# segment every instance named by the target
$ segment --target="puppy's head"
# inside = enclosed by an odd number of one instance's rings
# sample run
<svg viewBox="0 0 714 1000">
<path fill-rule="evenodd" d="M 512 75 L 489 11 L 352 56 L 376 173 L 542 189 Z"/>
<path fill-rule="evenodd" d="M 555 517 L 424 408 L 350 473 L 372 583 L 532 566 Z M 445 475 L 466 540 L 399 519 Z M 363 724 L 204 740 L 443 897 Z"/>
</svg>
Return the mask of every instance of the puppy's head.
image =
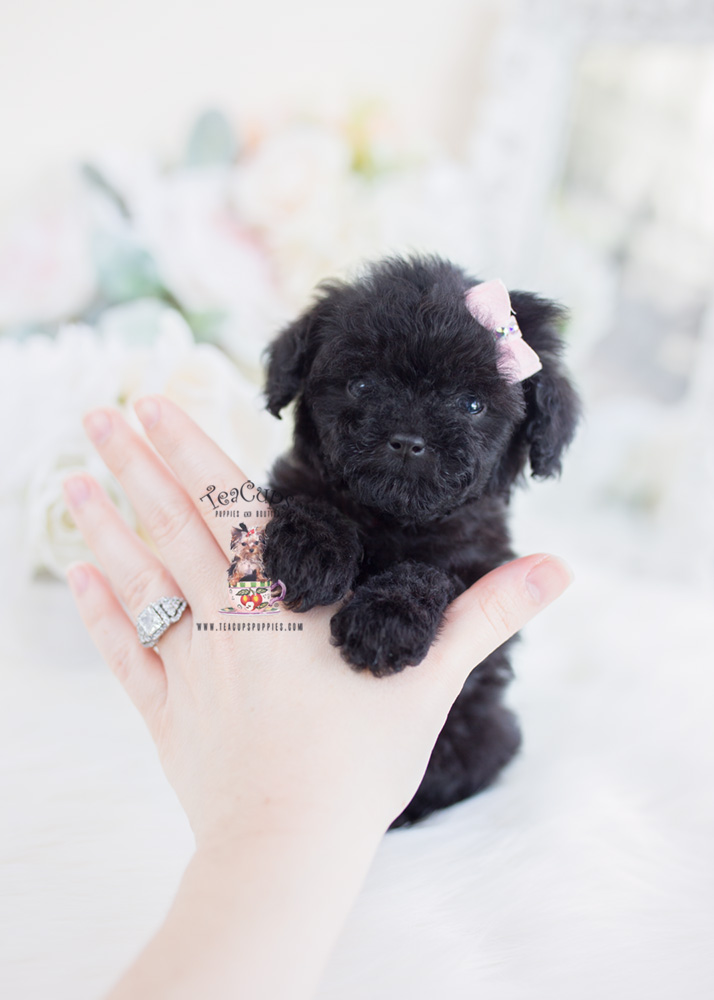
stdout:
<svg viewBox="0 0 714 1000">
<path fill-rule="evenodd" d="M 236 558 L 244 560 L 249 560 L 258 557 L 262 551 L 262 546 L 260 536 L 254 531 L 250 531 L 242 522 L 240 530 L 232 527 L 230 549 L 237 552 Z"/>
<path fill-rule="evenodd" d="M 526 292 L 512 292 L 511 301 L 524 339 L 539 355 L 543 369 L 520 383 L 508 379 L 500 368 L 496 335 L 471 315 L 465 293 L 476 284 L 462 270 L 440 258 L 389 259 L 372 266 L 363 278 L 353 283 L 324 282 L 316 304 L 280 334 L 269 349 L 266 391 L 267 407 L 275 416 L 297 396 L 296 446 L 301 458 L 315 466 L 330 485 L 347 490 L 356 501 L 405 523 L 428 522 L 485 493 L 507 494 L 528 463 L 537 478 L 559 473 L 562 452 L 573 436 L 578 412 L 577 397 L 560 363 L 561 342 L 558 333 L 565 312 L 553 303 Z"/>
</svg>

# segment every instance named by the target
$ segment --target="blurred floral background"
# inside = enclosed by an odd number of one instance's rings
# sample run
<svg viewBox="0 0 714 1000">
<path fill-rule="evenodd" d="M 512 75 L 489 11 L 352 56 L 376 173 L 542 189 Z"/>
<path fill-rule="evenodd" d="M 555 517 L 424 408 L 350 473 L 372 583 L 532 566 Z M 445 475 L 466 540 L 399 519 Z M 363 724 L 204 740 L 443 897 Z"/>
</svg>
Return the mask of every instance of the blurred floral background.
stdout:
<svg viewBox="0 0 714 1000">
<path fill-rule="evenodd" d="M 261 410 L 262 352 L 282 323 L 304 307 L 321 278 L 348 273 L 362 261 L 400 247 L 436 250 L 467 260 L 475 224 L 466 165 L 439 158 L 426 158 L 393 142 L 384 113 L 374 106 L 349 109 L 342 120 L 327 122 L 304 115 L 247 135 L 220 110 L 208 110 L 196 120 L 182 154 L 173 162 L 161 164 L 148 153 L 114 152 L 70 168 L 55 189 L 42 191 L 6 225 L 0 245 L 0 361 L 6 385 L 5 402 L 17 406 L 13 394 L 22 386 L 22 422 L 5 421 L 3 439 L 7 449 L 5 498 L 23 514 L 20 530 L 29 570 L 60 574 L 72 559 L 88 555 L 62 502 L 60 484 L 71 467 L 88 466 L 103 479 L 130 520 L 133 513 L 85 440 L 78 420 L 92 405 L 118 405 L 133 423 L 132 401 L 148 391 L 162 391 L 184 406 L 253 476 L 261 476 L 290 434 Z"/>
<path fill-rule="evenodd" d="M 59 164 L 19 198 L 7 197 L 0 233 L 0 335 L 2 507 L 16 545 L 15 571 L 61 573 L 70 560 L 85 554 L 61 499 L 60 481 L 70 468 L 89 465 L 106 483 L 130 521 L 132 510 L 94 460 L 79 428 L 80 414 L 96 404 L 119 405 L 133 421 L 132 400 L 146 391 L 163 391 L 186 407 L 256 477 L 288 440 L 289 429 L 261 412 L 261 352 L 282 323 L 305 306 L 319 279 L 353 273 L 364 260 L 390 252 L 421 250 L 446 254 L 484 278 L 499 275 L 509 284 L 555 297 L 570 307 L 570 360 L 586 400 L 586 419 L 560 485 L 527 494 L 518 509 L 569 530 L 575 550 L 635 572 L 660 573 L 697 586 L 714 587 L 714 532 L 711 525 L 714 374 L 714 45 L 696 37 L 697 6 L 690 17 L 652 19 L 636 5 L 618 13 L 609 5 L 516 4 L 494 21 L 494 8 L 484 7 L 479 40 L 488 35 L 491 53 L 471 94 L 459 94 L 465 117 L 450 139 L 408 126 L 385 97 L 351 94 L 330 114 L 310 106 L 260 115 L 246 98 L 242 107 L 211 106 L 187 122 L 163 151 L 111 142 Z"/>
</svg>

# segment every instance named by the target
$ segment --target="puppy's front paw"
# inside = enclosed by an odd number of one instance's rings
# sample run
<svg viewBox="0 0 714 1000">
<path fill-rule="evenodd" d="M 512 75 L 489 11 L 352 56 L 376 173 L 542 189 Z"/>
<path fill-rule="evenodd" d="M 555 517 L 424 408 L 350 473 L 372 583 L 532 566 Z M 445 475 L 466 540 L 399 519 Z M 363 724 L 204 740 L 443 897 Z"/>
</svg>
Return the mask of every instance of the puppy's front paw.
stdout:
<svg viewBox="0 0 714 1000">
<path fill-rule="evenodd" d="M 265 529 L 263 563 L 266 574 L 271 580 L 281 580 L 287 589 L 283 604 L 290 610 L 304 612 L 317 605 L 329 605 L 341 600 L 351 588 L 359 570 L 362 556 L 362 549 L 355 526 L 327 503 L 320 501 L 296 502 L 278 508 Z"/>
<path fill-rule="evenodd" d="M 400 573 L 398 569 L 385 572 L 358 588 L 352 599 L 330 619 L 333 644 L 341 647 L 342 657 L 356 669 L 369 669 L 376 677 L 398 672 L 408 665 L 417 665 L 426 656 L 435 637 L 446 606 L 454 591 L 453 585 L 434 567 L 402 564 L 408 567 Z"/>
</svg>

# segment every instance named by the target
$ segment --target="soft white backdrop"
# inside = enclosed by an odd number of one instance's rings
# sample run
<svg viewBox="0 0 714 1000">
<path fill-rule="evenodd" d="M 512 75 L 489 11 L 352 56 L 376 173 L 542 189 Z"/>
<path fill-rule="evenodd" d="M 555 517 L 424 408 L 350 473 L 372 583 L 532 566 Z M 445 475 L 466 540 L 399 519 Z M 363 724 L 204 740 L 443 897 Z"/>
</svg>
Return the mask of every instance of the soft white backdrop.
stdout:
<svg viewBox="0 0 714 1000">
<path fill-rule="evenodd" d="M 4 136 L 0 180 L 0 205 L 7 205 L 30 178 L 71 157 L 90 153 L 110 142 L 161 151 L 170 149 L 193 115 L 214 104 L 260 117 L 308 108 L 340 113 L 347 99 L 386 97 L 404 129 L 461 149 L 484 74 L 488 47 L 501 4 L 450 0 L 438 3 L 402 0 L 365 0 L 360 5 L 317 0 L 297 4 L 284 0 L 262 3 L 210 0 L 197 4 L 188 0 L 127 0 L 121 4 L 100 0 L 67 0 L 59 5 L 47 0 L 29 0 L 5 15 L 0 41 L 0 135 Z"/>
<path fill-rule="evenodd" d="M 561 602 L 527 630 L 510 699 L 523 719 L 525 751 L 492 790 L 418 827 L 388 836 L 328 971 L 320 997 L 533 999 L 711 997 L 714 983 L 710 941 L 714 926 L 712 678 L 714 346 L 714 36 L 708 4 L 544 0 L 522 3 L 265 4 L 28 2 L 5 17 L 0 44 L 0 201 L 7 223 L 0 231 L 0 573 L 2 700 L 0 706 L 0 947 L 5 994 L 25 1000 L 95 997 L 114 978 L 161 918 L 191 847 L 188 831 L 137 717 L 82 632 L 60 572 L 77 541 L 56 499 L 63 472 L 88 460 L 75 428 L 83 408 L 160 388 L 177 398 L 253 472 L 263 468 L 284 443 L 285 428 L 259 412 L 255 360 L 271 311 L 297 307 L 321 273 L 355 265 L 360 254 L 415 245 L 447 251 L 478 273 L 559 298 L 572 308 L 568 353 L 586 403 L 586 418 L 560 483 L 532 485 L 514 504 L 514 534 L 518 551 L 556 550 L 574 564 L 577 583 Z M 185 317 L 151 298 L 83 317 L 87 324 L 48 341 L 45 333 L 72 316 L 96 282 L 81 236 L 97 205 L 67 197 L 66 165 L 79 157 L 97 162 L 124 193 L 180 304 L 227 307 L 235 320 L 223 348 L 194 346 Z M 210 105 L 222 107 L 241 133 L 268 136 L 260 155 L 228 173 L 160 172 L 157 161 L 176 162 L 193 115 Z M 354 102 L 377 96 L 386 113 L 368 148 L 395 150 L 419 167 L 380 173 L 377 183 L 358 192 L 340 164 L 346 148 L 339 129 Z M 256 305 L 230 273 L 247 247 L 204 223 L 237 207 L 281 277 Z M 297 203 L 278 202 L 287 177 L 275 164 L 301 163 Z M 306 112 L 327 122 L 306 141 L 288 122 Z M 178 246 L 170 247 L 156 219 L 181 223 Z M 67 215 L 34 213 L 60 190 Z M 128 235 L 102 206 L 100 218 L 114 234 Z M 332 194 L 330 230 L 317 186 Z"/>
</svg>

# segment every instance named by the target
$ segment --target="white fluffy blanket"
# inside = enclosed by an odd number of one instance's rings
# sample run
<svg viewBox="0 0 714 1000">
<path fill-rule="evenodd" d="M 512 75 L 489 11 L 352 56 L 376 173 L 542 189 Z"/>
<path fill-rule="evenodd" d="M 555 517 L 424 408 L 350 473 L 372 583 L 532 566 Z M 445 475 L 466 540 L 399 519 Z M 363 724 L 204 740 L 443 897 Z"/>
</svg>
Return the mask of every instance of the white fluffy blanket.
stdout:
<svg viewBox="0 0 714 1000">
<path fill-rule="evenodd" d="M 564 598 L 529 627 L 516 655 L 518 676 L 509 698 L 521 715 L 525 736 L 524 752 L 492 790 L 419 826 L 387 835 L 324 979 L 319 1000 L 467 998 L 477 1000 L 603 1000 L 714 997 L 714 866 L 711 607 L 691 593 L 578 566 L 578 581 Z M 3 996 L 17 1000 L 82 1000 L 96 997 L 111 984 L 162 918 L 191 849 L 191 836 L 137 715 L 85 637 L 64 585 L 42 582 L 18 591 L 7 578 L 4 588 L 0 777 L 2 891 L 0 897 Z"/>
</svg>

